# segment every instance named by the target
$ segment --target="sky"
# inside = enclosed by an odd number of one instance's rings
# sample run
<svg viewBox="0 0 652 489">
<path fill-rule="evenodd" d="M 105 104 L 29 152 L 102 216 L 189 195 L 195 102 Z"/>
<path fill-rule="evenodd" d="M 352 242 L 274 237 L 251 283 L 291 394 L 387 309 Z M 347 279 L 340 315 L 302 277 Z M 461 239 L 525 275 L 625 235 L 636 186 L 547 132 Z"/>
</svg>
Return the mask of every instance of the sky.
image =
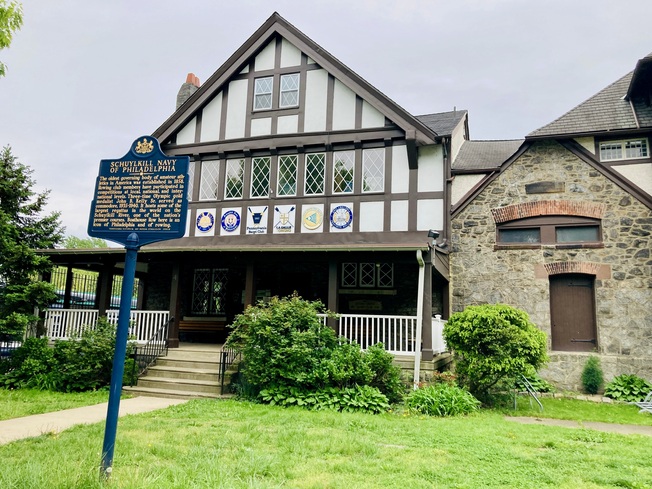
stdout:
<svg viewBox="0 0 652 489">
<path fill-rule="evenodd" d="M 649 26 L 652 10 L 651 0 L 237 0 L 23 0 L 24 24 L 8 49 L 0 50 L 0 59 L 8 66 L 7 75 L 0 79 L 0 146 L 10 145 L 15 156 L 33 170 L 36 191 L 50 190 L 48 211 L 60 211 L 66 235 L 85 237 L 100 159 L 121 158 L 137 137 L 154 132 L 174 111 L 177 92 L 190 71 L 205 82 L 275 11 L 376 88 L 413 115 L 468 109 L 471 139 L 517 139 L 550 122 L 632 70 L 639 59 L 652 52 L 652 37 Z"/>
</svg>

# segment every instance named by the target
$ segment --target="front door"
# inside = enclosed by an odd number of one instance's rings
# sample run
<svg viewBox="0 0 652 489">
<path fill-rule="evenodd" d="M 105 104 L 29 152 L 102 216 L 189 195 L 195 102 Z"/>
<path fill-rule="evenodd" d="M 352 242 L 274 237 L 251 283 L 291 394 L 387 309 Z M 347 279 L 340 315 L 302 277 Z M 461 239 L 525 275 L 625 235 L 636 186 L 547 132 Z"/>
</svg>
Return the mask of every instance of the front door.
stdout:
<svg viewBox="0 0 652 489">
<path fill-rule="evenodd" d="M 578 274 L 550 275 L 551 336 L 552 342 L 552 349 L 558 351 L 595 351 L 597 347 L 597 333 L 595 313 L 594 276 Z"/>
</svg>

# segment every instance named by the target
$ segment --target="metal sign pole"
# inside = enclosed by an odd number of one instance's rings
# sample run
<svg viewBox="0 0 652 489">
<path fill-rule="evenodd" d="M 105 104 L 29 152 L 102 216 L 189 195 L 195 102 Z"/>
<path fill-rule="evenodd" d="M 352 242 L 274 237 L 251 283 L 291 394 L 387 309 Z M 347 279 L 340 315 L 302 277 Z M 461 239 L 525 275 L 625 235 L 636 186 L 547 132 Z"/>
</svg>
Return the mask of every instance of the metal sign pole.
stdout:
<svg viewBox="0 0 652 489">
<path fill-rule="evenodd" d="M 111 475 L 117 427 L 126 353 L 133 290 L 137 258 L 137 252 L 139 248 L 139 241 L 137 233 L 131 233 L 128 237 L 125 244 L 126 253 L 125 264 L 121 294 L 121 298 L 111 381 L 103 447 L 100 474 L 102 478 L 108 479 Z"/>
</svg>

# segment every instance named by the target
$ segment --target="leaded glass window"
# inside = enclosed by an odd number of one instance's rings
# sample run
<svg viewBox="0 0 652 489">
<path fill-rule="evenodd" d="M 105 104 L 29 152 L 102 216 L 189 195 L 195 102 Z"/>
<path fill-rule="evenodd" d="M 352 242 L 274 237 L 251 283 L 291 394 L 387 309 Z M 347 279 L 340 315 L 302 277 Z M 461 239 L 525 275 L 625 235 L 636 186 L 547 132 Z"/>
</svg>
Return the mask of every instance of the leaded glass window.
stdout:
<svg viewBox="0 0 652 489">
<path fill-rule="evenodd" d="M 360 263 L 360 287 L 374 287 L 376 282 L 375 279 L 375 274 L 376 268 L 375 263 Z"/>
<path fill-rule="evenodd" d="M 217 200 L 219 169 L 219 161 L 203 161 L 201 165 L 201 170 L 200 191 L 199 200 Z"/>
<path fill-rule="evenodd" d="M 264 78 L 259 78 L 255 79 L 254 90 L 254 110 L 272 109 L 272 103 L 273 77 L 266 77 Z"/>
<path fill-rule="evenodd" d="M 297 175 L 298 159 L 297 155 L 292 155 L 279 157 L 278 170 L 277 196 L 295 196 L 297 191 Z"/>
<path fill-rule="evenodd" d="M 288 107 L 293 107 L 299 105 L 299 73 L 293 74 L 281 75 L 280 80 L 280 92 L 279 107 L 283 108 Z"/>
<path fill-rule="evenodd" d="M 305 171 L 305 182 L 304 195 L 319 195 L 324 194 L 325 186 L 325 153 L 306 154 Z"/>
<path fill-rule="evenodd" d="M 269 197 L 270 179 L 270 174 L 271 158 L 269 157 L 252 158 L 252 167 L 251 196 L 252 198 L 261 197 Z"/>
<path fill-rule="evenodd" d="M 191 314 L 196 315 L 225 315 L 225 309 L 226 289 L 228 278 L 228 269 L 217 269 L 203 268 L 201 269 L 195 269 L 193 279 L 193 290 L 191 304 Z"/>
<path fill-rule="evenodd" d="M 355 153 L 352 151 L 333 152 L 333 193 L 352 193 L 354 185 L 354 169 Z"/>
<path fill-rule="evenodd" d="M 393 263 L 378 263 L 377 277 L 378 287 L 381 288 L 389 288 L 393 287 Z"/>
<path fill-rule="evenodd" d="M 237 159 L 233 160 L 227 160 L 226 164 L 225 187 L 225 199 L 234 199 L 243 197 L 244 163 L 245 165 L 244 159 Z"/>
<path fill-rule="evenodd" d="M 384 160 L 385 150 L 382 148 L 378 149 L 371 149 L 363 150 L 363 161 L 362 172 L 363 176 L 362 187 L 362 192 L 382 192 L 384 189 L 384 179 L 385 167 Z"/>
<path fill-rule="evenodd" d="M 188 174 L 187 191 L 187 195 L 188 201 L 192 201 L 193 197 L 194 182 L 194 178 L 196 162 L 194 161 L 190 161 L 188 167 Z"/>
<path fill-rule="evenodd" d="M 343 287 L 355 287 L 357 284 L 357 263 L 342 263 L 342 275 L 341 282 Z"/>
</svg>

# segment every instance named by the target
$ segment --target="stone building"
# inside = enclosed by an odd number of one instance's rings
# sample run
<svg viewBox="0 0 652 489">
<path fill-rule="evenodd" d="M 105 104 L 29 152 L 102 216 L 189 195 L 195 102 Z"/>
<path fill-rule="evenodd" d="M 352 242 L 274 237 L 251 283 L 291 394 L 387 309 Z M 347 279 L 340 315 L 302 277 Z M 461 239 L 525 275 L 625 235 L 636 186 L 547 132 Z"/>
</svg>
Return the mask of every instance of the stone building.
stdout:
<svg viewBox="0 0 652 489">
<path fill-rule="evenodd" d="M 581 389 L 580 374 L 589 355 L 599 355 L 607 381 L 621 373 L 633 373 L 652 379 L 652 262 L 650 255 L 652 224 L 652 163 L 649 146 L 652 118 L 650 99 L 652 84 L 652 56 L 639 60 L 636 69 L 553 122 L 529 134 L 524 141 L 465 142 L 452 166 L 453 175 L 450 270 L 453 313 L 473 304 L 504 302 L 527 311 L 534 323 L 548 335 L 551 361 L 542 375 L 562 388 Z"/>
</svg>

